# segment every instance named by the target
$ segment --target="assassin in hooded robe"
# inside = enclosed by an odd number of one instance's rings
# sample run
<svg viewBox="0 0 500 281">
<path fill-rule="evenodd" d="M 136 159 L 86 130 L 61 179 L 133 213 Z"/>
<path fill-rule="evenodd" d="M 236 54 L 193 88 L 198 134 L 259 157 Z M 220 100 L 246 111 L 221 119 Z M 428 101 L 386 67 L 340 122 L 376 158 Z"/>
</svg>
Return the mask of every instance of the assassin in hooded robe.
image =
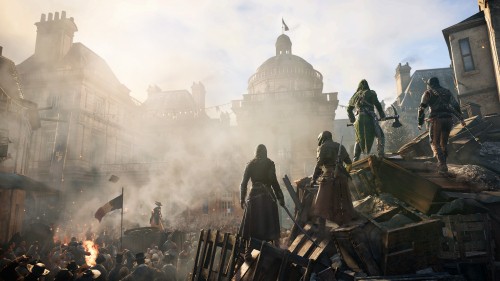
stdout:
<svg viewBox="0 0 500 281">
<path fill-rule="evenodd" d="M 240 203 L 242 208 L 245 209 L 245 213 L 241 228 L 241 236 L 247 239 L 251 237 L 265 241 L 274 241 L 276 244 L 280 237 L 280 228 L 277 201 L 282 206 L 285 204 L 284 197 L 277 180 L 275 166 L 274 162 L 267 157 L 267 150 L 264 144 L 259 144 L 256 149 L 255 158 L 247 164 L 241 184 L 240 189 Z M 250 180 L 252 184 L 247 196 L 247 185 Z"/>
<path fill-rule="evenodd" d="M 359 160 L 361 152 L 370 153 L 375 137 L 377 138 L 377 153 L 379 157 L 384 157 L 385 136 L 378 122 L 385 119 L 385 113 L 377 97 L 376 92 L 370 89 L 367 80 L 361 80 L 355 93 L 350 99 L 347 111 L 350 122 L 354 124 L 356 139 L 353 161 Z M 374 108 L 376 108 L 380 117 L 378 119 Z"/>
</svg>

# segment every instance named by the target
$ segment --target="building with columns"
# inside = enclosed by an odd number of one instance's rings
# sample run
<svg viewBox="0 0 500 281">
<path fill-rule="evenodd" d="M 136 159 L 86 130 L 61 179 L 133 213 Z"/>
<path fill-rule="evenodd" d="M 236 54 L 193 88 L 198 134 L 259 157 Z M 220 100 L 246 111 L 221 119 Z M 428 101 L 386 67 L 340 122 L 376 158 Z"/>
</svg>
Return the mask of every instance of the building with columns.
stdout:
<svg viewBox="0 0 500 281">
<path fill-rule="evenodd" d="M 233 100 L 232 109 L 235 114 L 238 128 L 247 137 L 244 141 L 249 148 L 253 149 L 260 143 L 267 145 L 269 156 L 276 164 L 278 178 L 287 173 L 291 179 L 298 179 L 312 174 L 316 159 L 317 136 L 324 130 L 333 130 L 333 122 L 338 104 L 337 93 L 323 93 L 323 77 L 321 73 L 314 69 L 312 65 L 302 58 L 292 53 L 292 43 L 288 35 L 282 34 L 277 38 L 275 46 L 275 55 L 265 61 L 249 79 L 247 91 L 241 100 Z"/>
</svg>

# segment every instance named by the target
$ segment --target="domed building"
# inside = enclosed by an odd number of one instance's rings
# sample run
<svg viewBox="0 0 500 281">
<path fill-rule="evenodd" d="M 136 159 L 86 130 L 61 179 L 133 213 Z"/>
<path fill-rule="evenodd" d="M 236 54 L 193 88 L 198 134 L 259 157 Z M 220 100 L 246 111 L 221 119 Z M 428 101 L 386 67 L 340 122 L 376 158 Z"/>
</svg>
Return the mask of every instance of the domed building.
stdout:
<svg viewBox="0 0 500 281">
<path fill-rule="evenodd" d="M 338 104 L 337 93 L 323 93 L 323 77 L 321 73 L 314 69 L 312 65 L 302 58 L 292 54 L 292 42 L 287 35 L 283 34 L 278 37 L 275 45 L 276 49 L 276 55 L 266 60 L 248 80 L 247 94 L 243 94 L 243 100 L 233 100 L 232 109 L 236 116 L 237 125 L 242 131 L 248 133 L 245 143 L 251 147 L 263 142 L 267 147 L 269 157 L 274 160 L 276 164 L 278 177 L 288 174 L 293 180 L 312 174 L 316 159 L 317 135 L 324 130 L 333 130 L 333 122 Z"/>
</svg>

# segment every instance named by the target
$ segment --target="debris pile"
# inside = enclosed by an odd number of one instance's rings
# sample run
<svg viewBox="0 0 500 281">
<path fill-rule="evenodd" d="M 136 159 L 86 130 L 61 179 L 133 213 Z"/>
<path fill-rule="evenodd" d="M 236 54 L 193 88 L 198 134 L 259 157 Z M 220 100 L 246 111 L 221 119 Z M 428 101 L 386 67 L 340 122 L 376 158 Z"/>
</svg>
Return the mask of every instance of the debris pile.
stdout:
<svg viewBox="0 0 500 281">
<path fill-rule="evenodd" d="M 455 179 L 460 182 L 470 183 L 478 186 L 480 190 L 477 191 L 488 190 L 492 191 L 500 189 L 500 176 L 493 172 L 480 166 L 474 165 L 465 165 L 461 166 L 450 166 L 449 169 L 450 174 L 457 178 Z"/>
<path fill-rule="evenodd" d="M 295 206 L 295 220 L 300 227 L 293 225 L 285 249 L 275 247 L 270 243 L 253 239 L 246 241 L 235 234 L 202 232 L 192 280 L 408 280 L 498 280 L 500 276 L 497 272 L 495 260 L 500 260 L 500 234 L 500 162 L 494 162 L 500 159 L 500 137 L 495 128 L 500 127 L 500 118 L 495 115 L 482 118 L 478 116 L 467 119 L 467 125 L 474 138 L 461 128 L 454 128 L 450 141 L 450 158 L 456 163 L 449 166 L 449 174 L 437 174 L 426 136 L 422 135 L 401 149 L 398 156 L 390 158 L 368 157 L 353 164 L 351 174 L 350 189 L 354 207 L 359 215 L 357 219 L 341 226 L 327 222 L 324 232 L 310 211 L 318 188 L 309 186 L 311 178 L 304 178 L 295 182 L 294 187 L 285 175 L 284 181 L 286 188 Z M 245 261 L 242 255 L 245 245 L 249 245 L 252 250 L 253 261 Z M 472 160 L 466 163 L 467 156 Z"/>
</svg>

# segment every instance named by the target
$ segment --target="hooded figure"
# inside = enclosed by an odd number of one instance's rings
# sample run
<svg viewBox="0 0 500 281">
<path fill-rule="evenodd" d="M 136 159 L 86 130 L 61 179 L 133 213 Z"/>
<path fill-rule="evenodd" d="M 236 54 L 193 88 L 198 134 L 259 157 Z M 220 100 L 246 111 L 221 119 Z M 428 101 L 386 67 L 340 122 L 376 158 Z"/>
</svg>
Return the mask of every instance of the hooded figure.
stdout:
<svg viewBox="0 0 500 281">
<path fill-rule="evenodd" d="M 353 160 L 356 161 L 360 158 L 361 152 L 370 153 L 374 140 L 377 136 L 377 150 L 378 156 L 383 157 L 384 155 L 385 138 L 382 130 L 378 122 L 379 119 L 382 120 L 386 117 L 383 109 L 377 97 L 376 92 L 370 89 L 367 80 L 361 80 L 355 93 L 350 100 L 347 109 L 349 119 L 354 125 L 356 137 L 354 156 Z M 378 119 L 375 111 L 376 108 L 380 117 Z M 355 116 L 354 110 L 356 110 L 357 120 Z"/>
<path fill-rule="evenodd" d="M 448 140 L 453 124 L 453 116 L 457 117 L 464 127 L 466 125 L 462 116 L 459 104 L 448 89 L 441 87 L 438 78 L 432 76 L 427 83 L 427 90 L 423 93 L 420 106 L 418 112 L 418 128 L 420 129 L 424 122 L 425 116 L 425 109 L 430 106 L 430 110 L 428 119 L 430 143 L 433 151 L 434 157 L 436 157 L 438 162 L 438 172 L 443 173 L 448 172 L 447 163 L 447 148 Z"/>
<path fill-rule="evenodd" d="M 324 131 L 318 136 L 317 163 L 314 172 L 311 185 L 315 185 L 319 179 L 319 188 L 313 203 L 313 214 L 319 218 L 319 225 L 320 231 L 324 230 L 326 220 L 329 220 L 339 225 L 345 224 L 357 217 L 353 207 L 348 184 L 349 175 L 343 164 L 350 166 L 352 162 L 345 148 L 332 140 L 332 134 L 328 131 Z M 336 165 L 340 165 L 335 175 Z"/>
<path fill-rule="evenodd" d="M 240 200 L 241 206 L 245 211 L 244 218 L 240 228 L 241 236 L 247 239 L 251 237 L 261 240 L 268 241 L 277 241 L 280 236 L 280 228 L 277 203 L 284 206 L 284 197 L 279 185 L 276 175 L 275 164 L 267 156 L 267 149 L 263 144 L 259 144 L 256 149 L 255 158 L 247 164 L 241 184 L 240 189 Z M 247 185 L 250 180 L 252 184 L 247 197 Z"/>
</svg>

